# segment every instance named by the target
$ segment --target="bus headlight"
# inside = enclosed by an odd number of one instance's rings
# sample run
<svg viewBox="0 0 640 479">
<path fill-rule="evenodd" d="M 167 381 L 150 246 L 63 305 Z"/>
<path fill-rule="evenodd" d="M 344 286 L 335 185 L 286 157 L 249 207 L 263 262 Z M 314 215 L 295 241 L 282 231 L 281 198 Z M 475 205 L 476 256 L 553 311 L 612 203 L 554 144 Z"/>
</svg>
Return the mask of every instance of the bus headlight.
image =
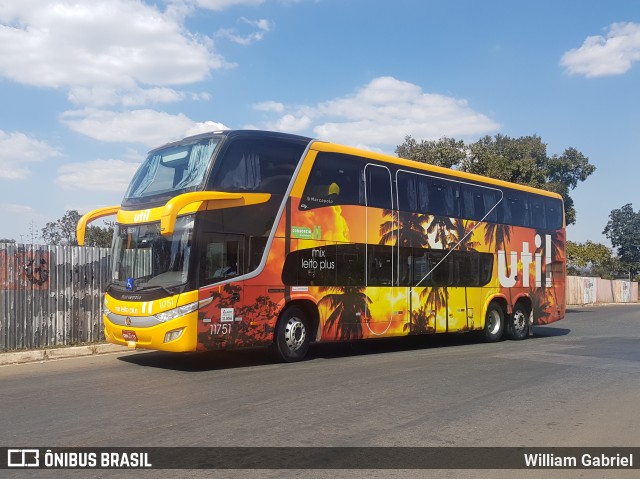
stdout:
<svg viewBox="0 0 640 479">
<path fill-rule="evenodd" d="M 189 304 L 182 306 L 160 313 L 155 314 L 155 316 L 160 322 L 164 322 L 169 321 L 192 312 L 198 309 L 198 302 L 194 302 Z"/>
</svg>

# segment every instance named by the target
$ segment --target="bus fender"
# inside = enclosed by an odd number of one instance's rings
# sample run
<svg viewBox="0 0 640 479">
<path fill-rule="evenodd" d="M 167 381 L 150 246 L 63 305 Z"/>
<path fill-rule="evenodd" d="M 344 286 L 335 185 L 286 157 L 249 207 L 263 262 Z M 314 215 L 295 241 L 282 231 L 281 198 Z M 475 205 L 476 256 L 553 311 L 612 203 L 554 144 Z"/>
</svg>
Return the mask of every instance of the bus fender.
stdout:
<svg viewBox="0 0 640 479">
<path fill-rule="evenodd" d="M 277 313 L 276 317 L 279 318 L 283 311 L 290 306 L 295 305 L 301 306 L 305 310 L 308 312 L 310 317 L 308 319 L 312 324 L 313 332 L 312 336 L 312 341 L 319 341 L 320 339 L 322 329 L 320 325 L 319 311 L 317 306 L 318 302 L 315 297 L 307 293 L 296 293 L 289 296 L 288 301 L 286 297 L 280 300 L 277 304 Z"/>
<path fill-rule="evenodd" d="M 512 309 L 510 303 L 508 299 L 505 294 L 499 293 L 488 296 L 483 306 L 482 317 L 484 321 L 487 311 L 491 302 L 496 301 L 502 306 L 506 314 L 511 314 Z"/>
</svg>

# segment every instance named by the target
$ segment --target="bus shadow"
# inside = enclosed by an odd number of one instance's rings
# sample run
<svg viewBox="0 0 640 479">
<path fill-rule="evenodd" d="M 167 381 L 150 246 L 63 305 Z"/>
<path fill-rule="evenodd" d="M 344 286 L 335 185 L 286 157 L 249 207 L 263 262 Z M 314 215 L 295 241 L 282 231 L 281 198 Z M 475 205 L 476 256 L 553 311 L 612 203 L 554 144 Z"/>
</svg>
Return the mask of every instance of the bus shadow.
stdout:
<svg viewBox="0 0 640 479">
<path fill-rule="evenodd" d="M 478 333 L 457 334 L 420 335 L 391 338 L 372 339 L 344 342 L 313 344 L 310 348 L 305 361 L 335 359 L 378 354 L 388 354 L 415 350 L 436 349 L 465 346 L 491 347 L 494 345 L 486 344 Z M 271 354 L 267 348 L 253 348 L 240 350 L 187 353 L 175 353 L 152 351 L 125 355 L 118 358 L 119 360 L 139 366 L 188 372 L 201 372 L 251 367 L 270 366 L 281 364 Z M 568 329 L 545 326 L 541 327 L 535 326 L 533 337 L 527 340 L 536 340 L 567 335 L 572 331 Z"/>
</svg>

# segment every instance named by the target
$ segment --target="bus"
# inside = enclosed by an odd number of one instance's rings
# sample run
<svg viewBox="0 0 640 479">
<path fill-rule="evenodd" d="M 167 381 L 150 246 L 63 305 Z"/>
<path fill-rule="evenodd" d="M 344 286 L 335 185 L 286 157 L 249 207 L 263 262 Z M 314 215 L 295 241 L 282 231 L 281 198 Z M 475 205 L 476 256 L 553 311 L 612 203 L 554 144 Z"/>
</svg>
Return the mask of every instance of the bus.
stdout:
<svg viewBox="0 0 640 479">
<path fill-rule="evenodd" d="M 104 294 L 103 318 L 106 341 L 135 348 L 183 352 L 269 346 L 283 362 L 303 359 L 311 343 L 438 333 L 474 332 L 490 343 L 506 338 L 521 340 L 533 334 L 533 326 L 561 320 L 565 313 L 565 228 L 562 197 L 558 194 L 472 174 L 295 135 L 261 131 L 228 130 L 193 136 L 151 150 L 133 177 L 121 205 L 97 209 L 83 216 L 77 226 L 78 243 L 83 244 L 86 225 L 97 218 L 115 214 L 111 280 Z"/>
</svg>

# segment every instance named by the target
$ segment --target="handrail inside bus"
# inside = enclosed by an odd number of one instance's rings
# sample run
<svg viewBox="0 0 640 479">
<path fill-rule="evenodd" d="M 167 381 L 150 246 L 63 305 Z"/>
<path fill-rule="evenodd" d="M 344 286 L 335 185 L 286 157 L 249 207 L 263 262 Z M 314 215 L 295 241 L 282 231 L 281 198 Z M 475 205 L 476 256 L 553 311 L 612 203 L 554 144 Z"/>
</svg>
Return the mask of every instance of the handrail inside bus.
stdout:
<svg viewBox="0 0 640 479">
<path fill-rule="evenodd" d="M 97 209 L 91 211 L 82 216 L 78 222 L 76 229 L 77 240 L 80 247 L 84 245 L 86 229 L 88 223 L 105 216 L 108 216 L 117 214 L 120 208 L 120 205 L 111 206 Z"/>
<path fill-rule="evenodd" d="M 201 191 L 181 194 L 168 201 L 162 210 L 160 230 L 163 236 L 168 236 L 174 233 L 176 218 L 180 211 L 190 204 L 199 202 L 212 201 L 220 201 L 225 202 L 219 207 L 231 207 L 265 203 L 271 198 L 271 193 L 235 193 L 211 191 Z"/>
</svg>

